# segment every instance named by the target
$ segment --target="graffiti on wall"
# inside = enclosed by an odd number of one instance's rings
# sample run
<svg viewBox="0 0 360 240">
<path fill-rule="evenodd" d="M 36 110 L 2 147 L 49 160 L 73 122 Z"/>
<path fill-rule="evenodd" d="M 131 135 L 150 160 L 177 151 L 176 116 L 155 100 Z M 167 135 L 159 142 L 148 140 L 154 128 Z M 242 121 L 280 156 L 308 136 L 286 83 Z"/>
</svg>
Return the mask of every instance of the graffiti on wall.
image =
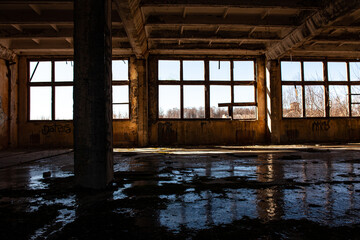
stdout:
<svg viewBox="0 0 360 240">
<path fill-rule="evenodd" d="M 63 125 L 59 124 L 53 124 L 51 125 L 44 125 L 41 132 L 42 132 L 43 135 L 48 135 L 52 133 L 63 133 L 68 134 L 72 131 L 68 123 Z"/>
<path fill-rule="evenodd" d="M 326 121 L 314 121 L 312 125 L 312 131 L 328 131 L 330 128 L 330 121 L 328 120 Z"/>
</svg>

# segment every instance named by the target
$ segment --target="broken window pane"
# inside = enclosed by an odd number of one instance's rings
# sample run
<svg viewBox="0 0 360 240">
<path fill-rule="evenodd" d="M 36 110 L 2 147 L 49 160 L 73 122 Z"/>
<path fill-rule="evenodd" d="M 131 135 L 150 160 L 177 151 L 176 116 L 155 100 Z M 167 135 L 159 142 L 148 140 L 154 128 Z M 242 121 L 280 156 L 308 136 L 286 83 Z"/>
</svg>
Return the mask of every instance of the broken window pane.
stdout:
<svg viewBox="0 0 360 240">
<path fill-rule="evenodd" d="M 323 69 L 323 63 L 321 62 L 304 62 L 304 80 L 307 81 L 323 81 L 323 74 L 324 76 Z"/>
<path fill-rule="evenodd" d="M 159 85 L 159 114 L 159 118 L 180 118 L 180 86 Z"/>
<path fill-rule="evenodd" d="M 360 116 L 360 86 L 352 86 L 351 89 L 351 106 L 352 116 Z"/>
<path fill-rule="evenodd" d="M 161 80 L 180 80 L 180 61 L 178 60 L 159 60 L 158 63 L 158 79 Z"/>
<path fill-rule="evenodd" d="M 58 120 L 69 120 L 73 119 L 73 87 L 71 86 L 58 86 L 60 87 L 55 87 L 55 119 Z"/>
<path fill-rule="evenodd" d="M 184 60 L 183 63 L 183 79 L 186 80 L 204 80 L 205 78 L 205 76 L 204 61 L 192 61 Z"/>
<path fill-rule="evenodd" d="M 301 81 L 301 63 L 299 62 L 282 61 L 281 64 L 281 77 L 282 81 Z"/>
<path fill-rule="evenodd" d="M 235 61 L 233 62 L 234 66 L 233 72 L 234 74 L 234 80 L 236 81 L 240 80 L 239 81 L 243 80 L 246 81 L 251 81 L 255 80 L 254 71 L 254 61 Z"/>
<path fill-rule="evenodd" d="M 305 107 L 306 117 L 324 117 L 325 115 L 324 93 L 324 86 L 305 86 Z"/>
<path fill-rule="evenodd" d="M 234 102 L 237 103 L 255 102 L 255 87 L 253 86 L 234 86 Z"/>
<path fill-rule="evenodd" d="M 210 86 L 210 117 L 213 118 L 229 118 L 230 116 L 229 117 L 228 107 L 218 107 L 219 102 L 220 103 L 231 103 L 231 87 L 229 86 Z"/>
<path fill-rule="evenodd" d="M 247 106 L 245 107 L 234 107 L 233 110 L 233 118 L 236 119 L 240 119 L 244 120 L 249 119 L 256 119 L 256 107 L 254 106 Z"/>
<path fill-rule="evenodd" d="M 205 118 L 205 95 L 204 86 L 184 86 L 184 118 Z"/>
<path fill-rule="evenodd" d="M 112 63 L 112 77 L 113 81 L 122 80 L 129 80 L 128 65 L 128 60 L 113 60 Z"/>
<path fill-rule="evenodd" d="M 350 64 L 350 77 L 351 81 L 360 81 L 360 62 L 352 62 L 348 63 Z"/>
<path fill-rule="evenodd" d="M 346 62 L 328 62 L 328 75 L 329 81 L 347 81 L 347 67 Z"/>
<path fill-rule="evenodd" d="M 282 86 L 282 99 L 283 117 L 292 118 L 294 118 L 303 117 L 303 113 L 302 94 L 302 87 L 297 85 L 298 86 Z"/>
<path fill-rule="evenodd" d="M 348 87 L 346 86 L 332 85 L 333 86 L 329 86 L 329 90 L 330 110 L 330 117 L 342 117 L 349 116 L 348 101 Z"/>
<path fill-rule="evenodd" d="M 113 119 L 129 119 L 129 104 L 113 104 Z"/>
<path fill-rule="evenodd" d="M 34 61 L 30 62 L 30 72 L 29 79 L 30 77 L 30 82 L 51 82 L 52 76 L 52 66 L 51 61 L 41 61 L 37 62 Z"/>
<path fill-rule="evenodd" d="M 52 98 L 52 94 L 51 87 L 30 87 L 30 120 L 51 120 Z"/>
<path fill-rule="evenodd" d="M 210 76 L 210 80 L 217 81 L 230 81 L 230 61 L 211 61 L 209 62 Z"/>
<path fill-rule="evenodd" d="M 55 82 L 69 82 L 73 81 L 74 74 L 73 65 L 73 61 L 56 61 L 55 64 Z"/>
</svg>

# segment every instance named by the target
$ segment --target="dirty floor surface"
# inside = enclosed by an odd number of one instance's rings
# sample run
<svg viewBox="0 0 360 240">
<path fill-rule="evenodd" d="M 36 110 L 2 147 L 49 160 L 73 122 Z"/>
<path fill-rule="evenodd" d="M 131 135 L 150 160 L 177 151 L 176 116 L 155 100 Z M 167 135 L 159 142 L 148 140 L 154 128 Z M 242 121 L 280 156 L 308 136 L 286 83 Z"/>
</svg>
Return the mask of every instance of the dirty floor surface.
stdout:
<svg viewBox="0 0 360 240">
<path fill-rule="evenodd" d="M 115 149 L 114 158 L 115 180 L 105 191 L 84 191 L 73 186 L 73 152 L 69 150 L 19 150 L 0 152 L 0 239 L 360 239 L 360 144 L 324 146 L 320 145 L 229 147 L 193 148 L 170 148 Z"/>
</svg>

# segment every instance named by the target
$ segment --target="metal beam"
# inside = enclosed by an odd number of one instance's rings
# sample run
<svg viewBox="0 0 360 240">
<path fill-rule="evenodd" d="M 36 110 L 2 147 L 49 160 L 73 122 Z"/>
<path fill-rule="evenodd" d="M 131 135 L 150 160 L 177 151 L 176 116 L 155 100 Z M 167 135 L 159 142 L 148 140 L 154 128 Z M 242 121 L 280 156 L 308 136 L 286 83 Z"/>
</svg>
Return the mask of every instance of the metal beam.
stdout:
<svg viewBox="0 0 360 240">
<path fill-rule="evenodd" d="M 325 27 L 329 26 L 333 23 L 338 19 L 359 9 L 360 5 L 360 0 L 334 0 L 329 3 L 326 7 L 318 11 L 309 18 L 302 24 L 285 37 L 282 41 L 273 45 L 268 48 L 266 53 L 266 57 L 270 60 L 276 59 L 281 57 L 289 51 L 295 48 L 300 46 L 307 41 L 311 39 L 320 33 Z"/>
<path fill-rule="evenodd" d="M 120 17 L 122 21 L 130 43 L 137 58 L 143 58 L 148 50 L 147 43 L 146 35 L 141 11 L 139 5 L 139 0 L 114 0 L 115 5 Z"/>
</svg>

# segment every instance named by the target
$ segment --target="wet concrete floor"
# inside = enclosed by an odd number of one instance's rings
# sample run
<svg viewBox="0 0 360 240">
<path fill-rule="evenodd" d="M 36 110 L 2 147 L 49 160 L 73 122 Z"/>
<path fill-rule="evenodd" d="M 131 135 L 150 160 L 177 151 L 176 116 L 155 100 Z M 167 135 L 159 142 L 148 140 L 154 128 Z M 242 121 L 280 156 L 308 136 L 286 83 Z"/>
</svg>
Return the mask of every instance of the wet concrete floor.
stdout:
<svg viewBox="0 0 360 240">
<path fill-rule="evenodd" d="M 0 239 L 360 239 L 360 143 L 346 145 L 315 145 L 230 147 L 192 148 L 160 148 L 114 149 L 114 161 L 115 177 L 114 182 L 104 191 L 87 191 L 75 188 L 73 184 L 73 152 L 69 150 L 57 150 L 39 151 L 19 150 L 0 152 Z"/>
</svg>

